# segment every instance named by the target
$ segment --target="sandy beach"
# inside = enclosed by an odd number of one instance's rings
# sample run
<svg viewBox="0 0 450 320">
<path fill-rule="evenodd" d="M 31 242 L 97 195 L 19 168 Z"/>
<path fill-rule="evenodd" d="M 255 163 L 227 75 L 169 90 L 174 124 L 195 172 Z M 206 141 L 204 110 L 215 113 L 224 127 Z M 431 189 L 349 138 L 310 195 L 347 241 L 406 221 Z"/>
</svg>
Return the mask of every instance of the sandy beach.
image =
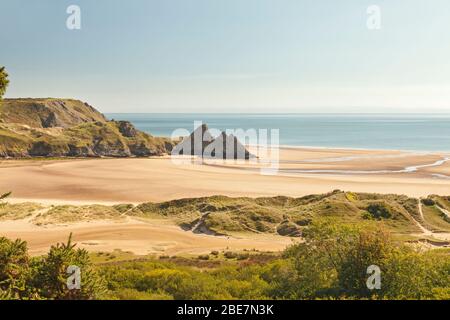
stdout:
<svg viewBox="0 0 450 320">
<path fill-rule="evenodd" d="M 138 255 L 154 255 L 205 254 L 215 250 L 220 251 L 225 250 L 239 251 L 245 249 L 254 249 L 262 251 L 281 251 L 288 245 L 292 243 L 291 239 L 287 237 L 264 235 L 265 236 L 252 235 L 237 237 L 212 236 L 184 231 L 176 225 L 169 224 L 165 221 L 154 220 L 145 222 L 130 218 L 123 222 L 102 221 L 92 222 L 83 222 L 70 225 L 41 227 L 32 224 L 27 221 L 0 222 L 0 235 L 12 239 L 19 238 L 26 241 L 31 255 L 41 255 L 46 253 L 50 247 L 58 242 L 66 242 L 71 232 L 78 247 L 94 252 L 111 252 L 118 249 L 131 252 Z"/>
<path fill-rule="evenodd" d="M 431 194 L 450 195 L 450 162 L 446 162 L 448 154 L 388 151 L 305 148 L 280 148 L 279 169 L 277 175 L 263 175 L 260 170 L 265 164 L 258 162 L 247 163 L 221 162 L 208 160 L 201 163 L 185 159 L 184 163 L 175 163 L 169 158 L 85 159 L 50 160 L 5 160 L 0 162 L 0 190 L 14 192 L 10 202 L 38 202 L 45 205 L 58 204 L 86 204 L 99 203 L 103 204 L 155 202 L 184 198 L 217 195 L 257 197 L 282 195 L 296 197 L 317 193 L 323 193 L 338 189 L 357 192 L 367 192 L 405 194 L 414 198 Z M 72 225 L 39 227 L 25 220 L 0 222 L 0 235 L 27 240 L 32 254 L 42 254 L 53 244 L 66 240 L 69 233 L 73 231 L 75 240 L 82 247 L 92 251 L 110 251 L 120 249 L 138 254 L 199 254 L 215 250 L 231 249 L 235 250 L 252 249 L 275 251 L 281 250 L 291 243 L 291 238 L 276 236 L 220 237 L 196 234 L 184 231 L 180 227 L 159 221 L 141 221 L 129 219 L 125 222 L 102 221 L 93 223 L 80 223 Z"/>
<path fill-rule="evenodd" d="M 450 162 L 446 162 L 448 155 L 436 153 L 420 153 L 393 151 L 352 150 L 308 148 L 281 148 L 278 173 L 272 176 L 261 174 L 260 169 L 263 165 L 259 163 L 219 163 L 209 160 L 201 164 L 191 161 L 176 164 L 170 158 L 120 159 L 41 160 L 5 160 L 0 162 L 0 190 L 13 191 L 12 201 L 34 201 L 44 203 L 124 203 L 159 202 L 175 199 L 216 195 L 260 197 L 282 195 L 296 197 L 317 193 L 323 193 L 338 189 L 359 192 L 394 193 L 417 197 L 433 194 L 450 195 Z"/>
</svg>

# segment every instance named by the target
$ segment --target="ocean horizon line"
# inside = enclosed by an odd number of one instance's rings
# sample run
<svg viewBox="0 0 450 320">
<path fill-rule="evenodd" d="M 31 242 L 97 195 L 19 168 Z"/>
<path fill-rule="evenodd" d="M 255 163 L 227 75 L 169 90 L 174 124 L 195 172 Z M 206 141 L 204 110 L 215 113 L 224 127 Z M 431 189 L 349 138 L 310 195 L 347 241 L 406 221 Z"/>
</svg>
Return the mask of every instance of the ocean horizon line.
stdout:
<svg viewBox="0 0 450 320">
<path fill-rule="evenodd" d="M 256 114 L 232 113 L 224 114 L 212 113 L 208 114 L 196 113 L 107 113 L 106 116 L 111 119 L 129 121 L 141 130 L 157 137 L 170 137 L 176 129 L 183 128 L 189 131 L 193 131 L 197 121 L 222 131 L 240 129 L 244 130 L 255 129 L 279 130 L 279 140 L 276 144 L 288 146 L 370 150 L 417 151 L 450 152 L 450 114 L 367 114 L 322 114 L 314 113 L 302 114 L 274 113 Z"/>
<path fill-rule="evenodd" d="M 238 112 L 102 112 L 106 115 L 125 114 L 137 114 L 135 115 L 144 114 L 169 115 L 319 115 L 323 116 L 330 115 L 394 115 L 405 117 L 417 115 L 446 115 L 450 116 L 450 111 L 448 112 L 411 112 L 407 113 L 393 112 L 322 112 L 257 112 L 248 112 L 244 113 Z"/>
</svg>

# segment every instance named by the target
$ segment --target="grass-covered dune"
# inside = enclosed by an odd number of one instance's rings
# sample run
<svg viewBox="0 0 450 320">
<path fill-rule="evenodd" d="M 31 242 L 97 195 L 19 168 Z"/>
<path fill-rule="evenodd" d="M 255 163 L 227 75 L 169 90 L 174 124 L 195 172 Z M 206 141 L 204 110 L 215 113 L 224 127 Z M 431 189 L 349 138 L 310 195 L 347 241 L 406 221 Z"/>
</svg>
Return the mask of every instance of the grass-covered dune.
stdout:
<svg viewBox="0 0 450 320">
<path fill-rule="evenodd" d="M 0 102 L 0 157 L 96 157 L 101 156 L 120 157 L 161 155 L 169 152 L 174 144 L 170 139 L 154 137 L 138 130 L 131 123 L 124 121 L 109 121 L 99 112 L 88 104 L 77 100 L 65 99 L 52 99 L 6 99 Z"/>
<path fill-rule="evenodd" d="M 422 233 L 419 224 L 434 232 L 445 232 L 450 230 L 450 220 L 441 210 L 450 207 L 447 197 L 430 196 L 429 200 L 422 199 L 423 218 L 419 209 L 419 200 L 402 195 L 389 195 L 345 192 L 337 190 L 330 193 L 297 198 L 283 197 L 249 198 L 235 198 L 220 196 L 175 200 L 161 203 L 144 203 L 139 205 L 123 204 L 113 206 L 95 205 L 75 206 L 71 205 L 44 207 L 34 204 L 8 204 L 0 208 L 0 220 L 21 218 L 28 216 L 34 224 L 41 225 L 73 223 L 83 221 L 108 220 L 118 220 L 128 216 L 143 219 L 167 219 L 183 228 L 194 232 L 221 235 L 233 235 L 241 233 L 264 233 L 284 236 L 299 237 L 315 219 L 330 218 L 340 223 L 356 223 L 383 224 L 392 232 L 399 235 L 408 235 Z"/>
<path fill-rule="evenodd" d="M 450 232 L 450 197 L 446 196 L 432 195 L 422 200 L 423 206 L 423 223 L 427 228 L 436 232 Z"/>
<path fill-rule="evenodd" d="M 328 194 L 314 195 L 298 198 L 281 197 L 265 198 L 233 198 L 218 196 L 202 198 L 177 200 L 161 203 L 144 203 L 130 210 L 128 214 L 140 216 L 155 216 L 172 218 L 184 228 L 201 232 L 208 230 L 220 234 L 226 234 L 238 232 L 271 233 L 287 236 L 300 236 L 303 229 L 309 225 L 313 219 L 327 217 L 336 219 L 342 222 L 383 221 L 390 229 L 400 233 L 411 233 L 419 231 L 413 217 L 418 216 L 418 200 L 404 196 L 352 193 L 337 190 Z"/>
</svg>

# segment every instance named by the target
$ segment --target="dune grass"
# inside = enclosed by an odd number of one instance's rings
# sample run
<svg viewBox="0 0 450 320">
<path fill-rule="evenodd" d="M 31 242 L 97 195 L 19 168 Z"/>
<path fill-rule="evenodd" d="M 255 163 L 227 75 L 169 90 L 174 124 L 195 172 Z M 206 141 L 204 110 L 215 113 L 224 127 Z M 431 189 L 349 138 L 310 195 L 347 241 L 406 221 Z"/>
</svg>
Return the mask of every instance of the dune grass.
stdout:
<svg viewBox="0 0 450 320">
<path fill-rule="evenodd" d="M 25 219 L 30 217 L 38 211 L 44 209 L 41 205 L 34 203 L 26 203 L 12 204 L 6 203 L 0 206 L 0 221 L 14 220 L 18 220 Z"/>
<path fill-rule="evenodd" d="M 426 223 L 432 226 L 435 231 L 440 232 L 438 231 L 445 232 L 450 232 L 450 223 L 446 220 L 446 216 L 439 208 L 434 205 L 435 206 L 423 206 L 423 210 L 424 218 Z"/>
<path fill-rule="evenodd" d="M 59 206 L 54 206 L 45 212 L 38 215 L 33 219 L 33 222 L 38 225 L 58 224 L 73 223 L 84 221 L 86 222 L 90 222 L 98 220 L 117 220 L 122 218 L 119 212 L 112 207 L 101 205 L 88 205 L 84 206 L 63 205 Z"/>
</svg>

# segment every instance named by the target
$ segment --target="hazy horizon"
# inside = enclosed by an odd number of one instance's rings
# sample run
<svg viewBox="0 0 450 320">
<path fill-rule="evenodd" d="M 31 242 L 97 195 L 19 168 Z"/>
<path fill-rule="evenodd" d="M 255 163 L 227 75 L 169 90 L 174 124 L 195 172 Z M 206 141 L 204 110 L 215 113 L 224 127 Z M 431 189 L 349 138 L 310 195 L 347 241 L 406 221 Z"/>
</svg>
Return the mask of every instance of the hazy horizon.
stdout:
<svg viewBox="0 0 450 320">
<path fill-rule="evenodd" d="M 331 1 L 287 0 L 212 1 L 198 0 L 189 2 L 174 0 L 169 2 L 140 0 L 124 2 L 118 0 L 38 1 L 17 0 L 0 3 L 0 30 L 0 40 L 4 49 L 0 54 L 0 65 L 5 65 L 12 81 L 5 97 L 48 97 L 81 99 L 105 113 L 281 113 L 450 113 L 450 35 L 445 31 L 450 29 L 450 2 L 443 0 L 435 0 L 432 6 L 420 0 L 377 1 L 355 0 Z M 70 30 L 66 27 L 67 7 L 74 4 L 81 8 L 81 30 Z M 380 29 L 372 30 L 367 27 L 367 8 L 376 4 L 380 10 Z"/>
<path fill-rule="evenodd" d="M 105 115 L 124 114 L 176 114 L 183 115 L 190 114 L 209 115 L 207 114 L 216 115 L 222 114 L 227 115 L 234 115 L 238 114 L 247 115 L 290 115 L 288 114 L 297 115 L 397 115 L 405 117 L 417 115 L 426 115 L 430 116 L 439 115 L 450 115 L 450 111 L 444 112 L 410 112 L 406 113 L 398 112 L 305 112 L 243 112 L 245 113 L 239 112 L 179 112 L 173 111 L 175 112 L 104 112 Z"/>
</svg>

